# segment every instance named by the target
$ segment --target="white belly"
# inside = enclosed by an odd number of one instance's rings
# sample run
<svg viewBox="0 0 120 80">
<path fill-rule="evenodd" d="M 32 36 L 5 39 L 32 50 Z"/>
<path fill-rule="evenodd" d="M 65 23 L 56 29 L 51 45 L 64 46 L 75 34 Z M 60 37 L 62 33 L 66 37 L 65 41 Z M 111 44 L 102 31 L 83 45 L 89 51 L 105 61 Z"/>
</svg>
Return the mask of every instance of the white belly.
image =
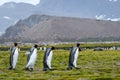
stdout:
<svg viewBox="0 0 120 80">
<path fill-rule="evenodd" d="M 35 49 L 30 57 L 30 58 L 26 66 L 27 67 L 33 68 L 36 60 L 37 54 L 37 50 Z"/>
<path fill-rule="evenodd" d="M 13 56 L 13 68 L 15 68 L 18 58 L 18 49 L 16 49 Z"/>
<path fill-rule="evenodd" d="M 51 67 L 51 63 L 53 52 L 51 51 L 47 59 L 47 64 L 49 67 L 50 69 Z"/>
<path fill-rule="evenodd" d="M 77 67 L 76 60 L 77 62 L 78 54 L 78 50 L 77 48 L 75 55 L 74 56 L 74 60 L 73 64 L 76 68 Z"/>
</svg>

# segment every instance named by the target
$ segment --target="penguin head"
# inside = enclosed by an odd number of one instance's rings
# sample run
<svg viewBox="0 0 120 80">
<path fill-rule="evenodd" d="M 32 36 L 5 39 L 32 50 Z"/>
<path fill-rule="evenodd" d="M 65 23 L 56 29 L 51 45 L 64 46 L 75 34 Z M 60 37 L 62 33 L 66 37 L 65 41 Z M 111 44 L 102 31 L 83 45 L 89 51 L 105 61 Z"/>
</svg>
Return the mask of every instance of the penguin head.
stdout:
<svg viewBox="0 0 120 80">
<path fill-rule="evenodd" d="M 18 44 L 19 43 L 14 43 L 14 46 L 17 46 Z"/>
<path fill-rule="evenodd" d="M 54 50 L 56 48 L 52 46 L 51 49 L 52 50 Z"/>
<path fill-rule="evenodd" d="M 35 44 L 34 47 L 37 48 L 38 46 L 39 45 Z"/>
<path fill-rule="evenodd" d="M 80 43 L 76 43 L 76 46 L 79 47 L 80 45 Z"/>
</svg>

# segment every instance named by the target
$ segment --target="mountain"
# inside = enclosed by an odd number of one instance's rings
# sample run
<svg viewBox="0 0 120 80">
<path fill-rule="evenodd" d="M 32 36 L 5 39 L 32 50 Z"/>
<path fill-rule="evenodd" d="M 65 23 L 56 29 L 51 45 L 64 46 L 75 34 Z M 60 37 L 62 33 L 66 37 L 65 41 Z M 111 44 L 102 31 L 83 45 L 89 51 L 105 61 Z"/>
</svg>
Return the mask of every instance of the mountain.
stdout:
<svg viewBox="0 0 120 80">
<path fill-rule="evenodd" d="M 23 19 L 33 14 L 43 14 L 55 16 L 73 17 L 84 18 L 89 18 L 93 19 L 97 18 L 98 19 L 109 20 L 116 21 L 120 21 L 120 9 L 119 11 L 120 5 L 120 0 L 40 0 L 40 3 L 37 5 L 33 5 L 25 3 L 21 3 L 9 2 L 4 4 L 0 6 L 0 25 L 1 23 L 0 29 L 0 33 L 5 31 L 9 26 L 15 24 L 19 19 Z"/>
<path fill-rule="evenodd" d="M 55 16 L 39 15 L 33 15 L 23 20 L 19 20 L 16 24 L 11 26 L 7 29 L 5 35 L 4 33 L 3 37 L 8 39 L 9 40 L 15 40 L 15 39 L 19 41 L 28 41 L 26 42 L 34 41 L 39 42 L 37 41 L 46 42 L 65 41 L 70 41 L 72 40 L 77 41 L 81 39 L 88 38 L 99 38 L 112 37 L 119 38 L 120 36 L 119 34 L 120 30 L 120 22 L 107 21 L 94 19 L 77 18 L 67 17 L 59 17 Z"/>
<path fill-rule="evenodd" d="M 31 15 L 31 13 L 32 15 L 35 9 L 35 6 L 30 4 L 22 3 L 8 2 L 10 3 L 6 3 L 1 6 L 0 7 L 0 24 L 1 24 L 0 28 L 0 32 L 4 32 L 6 29 L 7 28 L 11 25 L 15 23 L 17 20 L 22 19 Z"/>
</svg>

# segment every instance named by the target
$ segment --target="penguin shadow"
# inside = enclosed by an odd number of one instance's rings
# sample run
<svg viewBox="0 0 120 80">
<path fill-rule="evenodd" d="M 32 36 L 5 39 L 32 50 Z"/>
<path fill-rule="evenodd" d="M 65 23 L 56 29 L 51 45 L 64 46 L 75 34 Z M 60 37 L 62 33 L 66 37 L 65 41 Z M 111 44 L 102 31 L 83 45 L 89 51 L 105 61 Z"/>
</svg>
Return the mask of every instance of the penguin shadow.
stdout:
<svg viewBox="0 0 120 80">
<path fill-rule="evenodd" d="M 22 70 L 26 73 L 40 73 L 40 71 L 38 70 L 24 70 L 26 69 Z"/>
<path fill-rule="evenodd" d="M 42 71 L 46 72 L 58 70 L 55 68 L 51 68 L 53 69 L 46 69 L 48 70 L 44 69 Z"/>
<path fill-rule="evenodd" d="M 81 68 L 81 67 L 69 68 L 68 67 L 66 69 L 62 69 L 60 70 L 65 71 L 76 70 L 80 70 Z"/>
<path fill-rule="evenodd" d="M 29 72 L 33 72 L 38 71 L 40 70 L 29 68 L 23 68 L 22 71 Z"/>
<path fill-rule="evenodd" d="M 54 71 L 58 69 L 55 68 L 51 68 L 53 69 L 50 69 L 50 71 Z"/>
<path fill-rule="evenodd" d="M 5 68 L 3 69 L 14 71 L 18 70 L 15 68 Z"/>
<path fill-rule="evenodd" d="M 49 70 L 37 69 L 32 70 L 30 69 L 22 69 L 26 72 L 37 72 L 35 73 L 39 72 L 37 73 L 41 72 L 45 72 L 54 71 L 58 69 L 47 69 Z"/>
<path fill-rule="evenodd" d="M 41 70 L 46 72 L 53 71 L 65 71 L 76 70 L 80 70 L 81 68 L 82 67 L 70 68 L 66 67 L 68 68 L 54 68 L 47 70 Z"/>
</svg>

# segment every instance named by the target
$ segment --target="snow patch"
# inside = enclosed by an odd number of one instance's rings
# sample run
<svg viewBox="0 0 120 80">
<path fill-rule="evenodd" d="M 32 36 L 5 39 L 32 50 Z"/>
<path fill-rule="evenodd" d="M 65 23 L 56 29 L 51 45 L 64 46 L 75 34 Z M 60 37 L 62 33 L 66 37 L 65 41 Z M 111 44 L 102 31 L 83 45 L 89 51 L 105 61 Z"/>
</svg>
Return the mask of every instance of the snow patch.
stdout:
<svg viewBox="0 0 120 80">
<path fill-rule="evenodd" d="M 110 19 L 112 18 L 107 18 L 107 20 L 114 21 L 120 21 L 120 18 L 116 18 Z"/>
<path fill-rule="evenodd" d="M 103 20 L 116 21 L 120 21 L 120 18 L 107 18 L 106 15 L 98 15 L 100 16 L 96 15 L 95 18 L 98 20 Z"/>
<path fill-rule="evenodd" d="M 0 32 L 0 37 L 3 33 L 4 35 L 4 32 Z"/>
<path fill-rule="evenodd" d="M 98 15 L 100 16 L 96 15 L 95 18 L 98 20 L 105 20 L 106 15 Z"/>
<path fill-rule="evenodd" d="M 11 18 L 7 16 L 3 16 L 4 19 L 11 20 Z"/>
<path fill-rule="evenodd" d="M 117 2 L 119 0 L 109 0 L 107 1 L 113 2 Z"/>
</svg>

